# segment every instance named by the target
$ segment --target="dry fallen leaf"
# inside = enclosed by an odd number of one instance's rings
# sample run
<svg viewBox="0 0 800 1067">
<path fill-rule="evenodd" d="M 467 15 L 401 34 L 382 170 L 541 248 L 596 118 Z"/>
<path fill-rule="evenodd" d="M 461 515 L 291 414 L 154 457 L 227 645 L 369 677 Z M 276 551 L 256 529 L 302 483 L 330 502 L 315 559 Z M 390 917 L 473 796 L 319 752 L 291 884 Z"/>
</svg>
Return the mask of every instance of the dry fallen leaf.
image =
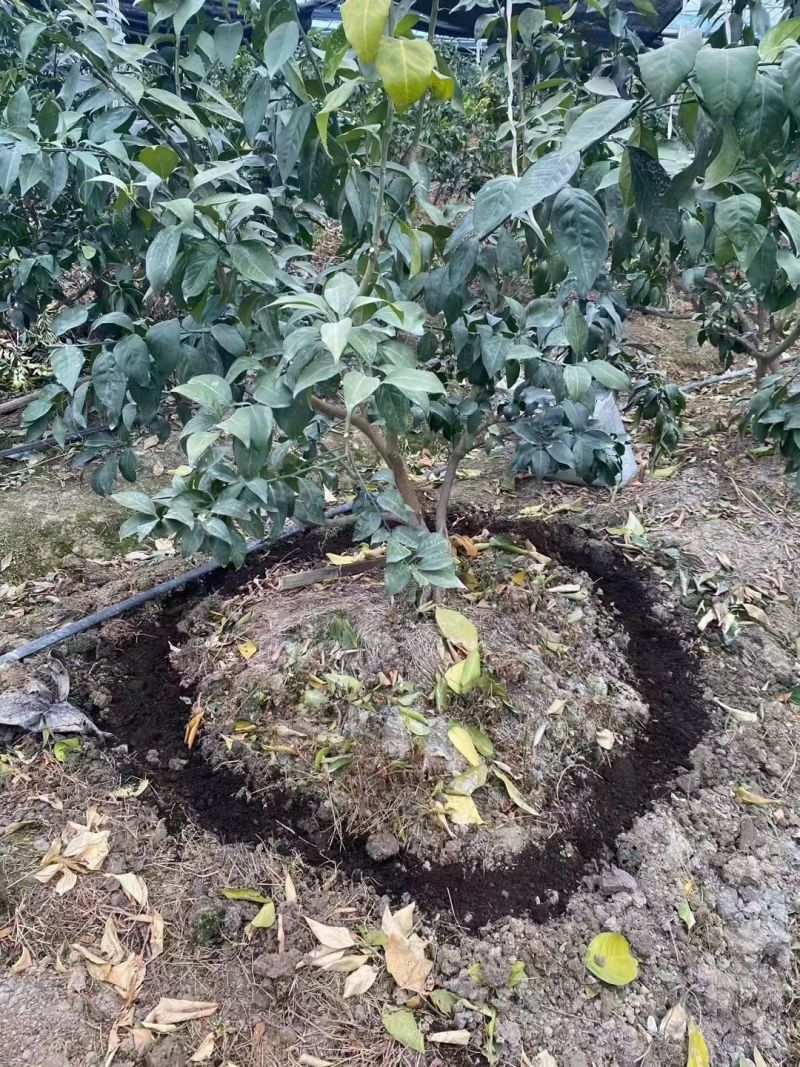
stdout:
<svg viewBox="0 0 800 1067">
<path fill-rule="evenodd" d="M 686 1036 L 688 1021 L 688 1016 L 682 1003 L 678 1002 L 669 1009 L 661 1021 L 659 1031 L 666 1041 L 670 1041 L 682 1044 Z"/>
<path fill-rule="evenodd" d="M 767 806 L 779 804 L 778 800 L 767 798 L 753 792 L 741 786 L 734 787 L 734 793 L 737 799 L 742 803 L 757 806 Z"/>
<path fill-rule="evenodd" d="M 611 730 L 607 729 L 603 729 L 596 732 L 596 741 L 599 746 L 605 750 L 608 750 L 612 749 L 616 741 L 615 736 Z"/>
<path fill-rule="evenodd" d="M 91 871 L 96 871 L 101 867 L 109 851 L 109 830 L 95 831 L 83 829 L 67 842 L 63 849 L 62 856 L 66 859 L 72 859 Z"/>
<path fill-rule="evenodd" d="M 350 974 L 345 981 L 343 996 L 345 1000 L 353 996 L 362 995 L 370 989 L 376 980 L 378 972 L 375 967 L 369 964 L 364 964 Z"/>
<path fill-rule="evenodd" d="M 459 753 L 467 762 L 471 767 L 477 767 L 483 762 L 477 750 L 473 739 L 468 729 L 460 724 L 454 723 L 448 730 L 448 738 Z"/>
<path fill-rule="evenodd" d="M 293 880 L 287 868 L 285 872 L 285 881 L 284 892 L 286 904 L 292 904 L 296 903 L 298 898 L 296 888 Z"/>
<path fill-rule="evenodd" d="M 146 908 L 148 903 L 148 890 L 146 884 L 141 877 L 133 873 L 130 872 L 126 873 L 109 875 L 117 881 L 128 899 L 133 903 L 142 908 Z"/>
<path fill-rule="evenodd" d="M 191 749 L 195 743 L 200 727 L 204 717 L 204 710 L 201 709 L 193 714 L 187 722 L 185 730 L 184 741 L 187 747 Z"/>
<path fill-rule="evenodd" d="M 425 957 L 424 950 L 425 944 L 417 937 L 406 938 L 391 933 L 386 940 L 384 952 L 387 969 L 400 988 L 419 993 L 424 993 L 426 980 L 433 966 L 433 962 Z"/>
<path fill-rule="evenodd" d="M 462 1028 L 461 1030 L 445 1031 L 437 1033 L 428 1033 L 427 1040 L 434 1043 L 465 1046 L 469 1043 L 470 1037 L 470 1032 Z"/>
<path fill-rule="evenodd" d="M 10 968 L 9 972 L 12 976 L 21 973 L 33 965 L 33 960 L 30 952 L 27 946 L 23 946 L 20 956 Z"/>
<path fill-rule="evenodd" d="M 306 921 L 310 929 L 321 945 L 329 949 L 342 949 L 349 948 L 356 944 L 356 940 L 348 928 L 327 926 L 306 917 Z"/>
<path fill-rule="evenodd" d="M 555 1059 L 547 1050 L 541 1050 L 532 1062 L 532 1067 L 558 1067 L 557 1061 Z"/>
<path fill-rule="evenodd" d="M 218 1010 L 218 1004 L 214 1002 L 195 1001 L 169 998 L 161 998 L 158 1004 L 150 1012 L 144 1020 L 145 1024 L 158 1025 L 178 1025 L 185 1022 L 210 1016 Z"/>
<path fill-rule="evenodd" d="M 189 1060 L 190 1063 L 204 1063 L 211 1059 L 215 1050 L 215 1042 L 213 1032 L 209 1032 L 203 1040 Z"/>
<path fill-rule="evenodd" d="M 335 1061 L 326 1060 L 307 1054 L 302 1054 L 299 1059 L 299 1064 L 302 1067 L 336 1067 Z"/>
</svg>

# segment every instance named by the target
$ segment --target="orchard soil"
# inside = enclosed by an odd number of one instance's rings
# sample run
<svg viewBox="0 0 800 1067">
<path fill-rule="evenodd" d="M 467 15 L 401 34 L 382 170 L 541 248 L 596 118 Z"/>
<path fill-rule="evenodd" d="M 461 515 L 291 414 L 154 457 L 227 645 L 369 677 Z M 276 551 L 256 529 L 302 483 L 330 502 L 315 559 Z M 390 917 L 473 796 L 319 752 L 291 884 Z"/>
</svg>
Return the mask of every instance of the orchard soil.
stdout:
<svg viewBox="0 0 800 1067">
<path fill-rule="evenodd" d="M 301 697 L 315 655 L 326 671 L 372 677 L 393 667 L 421 690 L 426 680 L 431 622 L 414 622 L 423 654 L 410 663 L 406 617 L 386 616 L 380 656 L 336 650 L 318 625 L 323 603 L 355 604 L 354 625 L 379 609 L 375 576 L 277 597 L 267 575 L 316 567 L 327 552 L 348 552 L 344 536 L 289 542 L 241 573 L 75 640 L 56 652 L 71 676 L 71 695 L 110 736 L 56 760 L 52 744 L 5 731 L 0 785 L 0 997 L 0 1065 L 179 1067 L 212 1032 L 211 1064 L 246 1067 L 326 1062 L 382 1066 L 498 1064 L 525 1067 L 546 1050 L 560 1067 L 684 1067 L 687 1042 L 679 1027 L 659 1025 L 677 1004 L 701 1026 L 715 1067 L 748 1065 L 758 1051 L 770 1067 L 794 1067 L 800 1060 L 796 995 L 800 856 L 797 707 L 800 567 L 797 501 L 774 459 L 750 453 L 735 431 L 731 403 L 747 384 L 693 396 L 687 437 L 670 469 L 613 495 L 524 482 L 498 495 L 495 460 L 457 486 L 453 533 L 529 540 L 554 562 L 514 585 L 511 565 L 479 574 L 485 599 L 447 601 L 476 620 L 493 674 L 507 686 L 511 703 L 456 702 L 445 714 L 485 728 L 541 815 L 525 816 L 496 787 L 475 792 L 486 825 L 447 833 L 430 818 L 432 761 L 402 756 L 414 802 L 402 808 L 391 774 L 380 787 L 401 851 L 379 863 L 369 845 L 380 810 L 342 786 L 348 774 L 321 780 L 308 753 L 320 745 L 316 715 L 296 702 L 297 738 L 278 731 L 290 691 L 279 687 L 253 704 L 253 692 L 292 673 Z M 411 1001 L 423 1031 L 467 1030 L 465 1049 L 429 1043 L 426 1055 L 401 1047 L 382 1028 L 381 1011 L 407 999 L 384 972 L 366 995 L 342 1000 L 344 976 L 299 966 L 315 943 L 301 917 L 356 929 L 379 924 L 381 910 L 414 901 L 437 985 L 463 997 L 449 1020 Z M 165 553 L 127 560 L 100 535 L 85 553 L 30 578 L 7 567 L 0 649 L 182 567 Z M 141 952 L 141 931 L 110 872 L 139 874 L 165 921 L 165 951 L 150 962 L 132 1008 L 137 1022 L 164 996 L 216 1002 L 216 1013 L 137 1046 L 131 1026 L 119 1025 L 120 1045 L 108 1060 L 108 1039 L 126 1006 L 111 986 L 90 977 L 74 943 L 97 950 L 110 916 L 128 950 Z M 52 839 L 93 805 L 109 820 L 110 852 L 104 866 L 62 897 L 32 878 Z M 620 990 L 597 983 L 581 962 L 589 940 L 604 929 L 623 932 L 641 964 L 638 979 Z M 337 728 L 355 754 L 383 722 L 384 704 L 364 718 L 347 700 L 333 699 Z M 255 905 L 221 896 L 223 886 L 253 887 L 276 900 L 281 925 L 254 931 Z M 642 321 L 636 339 L 670 348 L 677 376 L 696 377 L 666 325 Z M 733 607 L 745 625 L 727 645 L 715 623 L 697 625 L 714 605 Z M 4 674 L 7 688 L 50 678 L 43 658 Z M 548 591 L 555 583 L 587 590 L 580 620 L 569 622 L 577 603 Z M 43 483 L 36 473 L 6 494 L 11 508 Z M 647 538 L 636 544 L 617 533 L 633 510 Z M 187 720 L 199 708 L 205 715 L 193 749 L 183 743 Z M 596 744 L 595 732 L 610 724 L 617 741 L 609 752 Z M 277 630 L 276 616 L 293 595 L 298 616 Z M 119 799 L 114 791 L 148 778 L 142 795 Z M 504 614 L 514 620 L 514 640 L 493 631 Z M 65 467 L 46 479 L 61 479 L 90 508 Z M 757 620 L 736 607 L 744 601 L 761 607 Z M 245 660 L 237 646 L 248 639 L 258 652 Z M 554 697 L 566 700 L 563 713 L 546 714 Z M 297 903 L 286 899 L 286 871 L 296 888 Z M 565 648 L 546 650 L 554 631 Z M 536 746 L 530 727 L 547 726 Z"/>
</svg>

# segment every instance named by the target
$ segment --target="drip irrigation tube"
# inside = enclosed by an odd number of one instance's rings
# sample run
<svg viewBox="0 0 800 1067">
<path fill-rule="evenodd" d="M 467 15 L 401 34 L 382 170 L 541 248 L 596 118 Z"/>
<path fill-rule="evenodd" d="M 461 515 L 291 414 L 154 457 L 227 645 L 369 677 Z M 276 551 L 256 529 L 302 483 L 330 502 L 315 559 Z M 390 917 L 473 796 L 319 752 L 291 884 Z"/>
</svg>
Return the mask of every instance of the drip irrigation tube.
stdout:
<svg viewBox="0 0 800 1067">
<path fill-rule="evenodd" d="M 0 656 L 0 669 L 19 662 L 112 619 L 123 615 L 148 603 L 165 597 L 197 581 L 205 578 L 223 569 L 223 565 L 215 560 L 211 560 L 185 573 L 132 596 L 118 603 L 110 605 L 79 620 L 62 626 L 28 642 Z M 294 525 L 274 539 L 262 539 L 251 543 L 248 547 L 248 554 L 264 549 L 278 542 L 288 540 L 306 531 L 304 527 Z M 352 503 L 330 508 L 325 514 L 326 520 L 349 514 L 352 510 Z"/>
<path fill-rule="evenodd" d="M 52 447 L 62 447 L 54 438 L 50 437 L 24 443 L 0 451 L 0 461 L 15 459 L 29 452 L 38 451 L 44 451 Z M 109 427 L 106 425 L 86 429 L 69 436 L 65 439 L 64 446 L 74 444 L 96 434 L 108 431 Z"/>
</svg>

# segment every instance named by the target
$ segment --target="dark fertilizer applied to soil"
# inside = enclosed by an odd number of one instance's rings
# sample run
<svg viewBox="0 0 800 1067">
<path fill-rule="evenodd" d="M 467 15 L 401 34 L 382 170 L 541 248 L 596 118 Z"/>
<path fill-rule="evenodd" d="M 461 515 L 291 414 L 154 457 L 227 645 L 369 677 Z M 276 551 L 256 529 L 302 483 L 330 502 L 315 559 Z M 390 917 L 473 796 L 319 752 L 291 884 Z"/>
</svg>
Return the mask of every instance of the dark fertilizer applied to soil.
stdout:
<svg viewBox="0 0 800 1067">
<path fill-rule="evenodd" d="M 190 697 L 169 661 L 170 645 L 181 642 L 177 625 L 187 608 L 187 595 L 167 603 L 159 617 L 143 622 L 135 642 L 105 649 L 111 704 L 101 725 L 128 746 L 129 771 L 149 778 L 171 832 L 192 818 L 224 842 L 271 840 L 279 849 L 300 854 L 309 864 L 335 863 L 350 876 L 368 881 L 395 902 L 406 894 L 430 914 L 441 913 L 473 928 L 510 914 L 543 921 L 561 913 L 584 875 L 609 854 L 617 838 L 663 792 L 701 738 L 709 721 L 698 681 L 698 664 L 680 618 L 665 621 L 657 577 L 649 569 L 632 564 L 619 549 L 567 524 L 493 522 L 493 531 L 529 539 L 559 563 L 589 576 L 620 629 L 627 635 L 627 661 L 638 691 L 651 710 L 646 724 L 639 725 L 632 745 L 594 767 L 571 776 L 570 813 L 563 828 L 543 845 L 528 846 L 506 867 L 488 870 L 461 863 L 432 865 L 407 852 L 382 865 L 368 858 L 363 841 L 351 839 L 331 845 L 330 827 L 320 826 L 307 799 L 284 789 L 257 793 L 241 767 L 210 762 L 200 751 L 187 749 L 183 740 Z M 291 553 L 296 560 L 320 558 L 319 538 L 308 535 L 302 542 L 284 543 L 240 572 L 225 574 L 213 584 L 229 594 Z M 159 750 L 158 766 L 151 766 L 146 758 L 151 749 Z M 467 533 L 475 520 L 460 527 Z"/>
</svg>

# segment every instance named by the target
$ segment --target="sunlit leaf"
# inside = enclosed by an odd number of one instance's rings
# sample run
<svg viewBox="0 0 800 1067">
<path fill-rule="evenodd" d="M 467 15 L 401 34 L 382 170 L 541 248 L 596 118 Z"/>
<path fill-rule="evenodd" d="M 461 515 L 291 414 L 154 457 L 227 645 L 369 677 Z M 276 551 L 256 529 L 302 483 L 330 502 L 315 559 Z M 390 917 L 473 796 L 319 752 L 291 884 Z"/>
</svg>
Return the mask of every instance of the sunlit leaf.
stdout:
<svg viewBox="0 0 800 1067">
<path fill-rule="evenodd" d="M 609 985 L 626 986 L 637 978 L 639 969 L 638 961 L 632 955 L 629 944 L 623 935 L 615 932 L 597 934 L 589 945 L 584 958 L 584 964 L 591 973 Z"/>
</svg>

